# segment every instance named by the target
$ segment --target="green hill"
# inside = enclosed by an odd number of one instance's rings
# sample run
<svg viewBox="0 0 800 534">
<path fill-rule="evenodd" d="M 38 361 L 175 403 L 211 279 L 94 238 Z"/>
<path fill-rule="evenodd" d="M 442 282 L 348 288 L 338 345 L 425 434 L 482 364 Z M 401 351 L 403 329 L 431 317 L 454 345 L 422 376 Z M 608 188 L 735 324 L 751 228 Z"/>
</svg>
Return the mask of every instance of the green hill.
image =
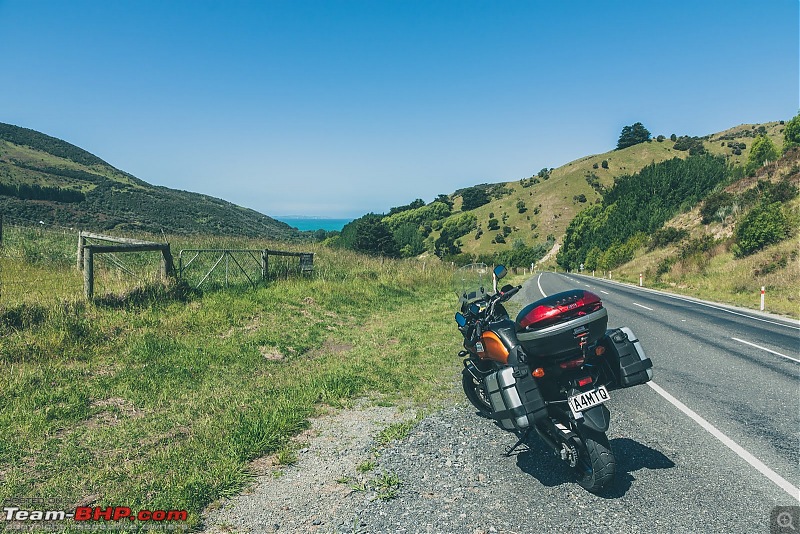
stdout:
<svg viewBox="0 0 800 534">
<path fill-rule="evenodd" d="M 210 196 L 151 185 L 114 167 L 91 153 L 64 141 L 27 128 L 0 123 L 0 209 L 8 221 L 23 225 L 44 222 L 49 225 L 100 231 L 118 230 L 154 233 L 235 235 L 285 240 L 297 239 L 300 234 L 288 225 L 257 212 Z"/>
<path fill-rule="evenodd" d="M 683 159 L 688 158 L 688 151 L 676 150 L 676 143 L 667 136 L 661 142 L 654 140 L 622 149 L 584 157 L 552 170 L 546 178 L 536 175 L 526 179 L 504 184 L 507 194 L 471 211 L 476 216 L 481 235 L 476 239 L 477 229 L 461 239 L 463 252 L 470 254 L 489 254 L 509 248 L 517 240 L 529 245 L 544 244 L 550 235 L 560 242 L 568 225 L 578 212 L 601 200 L 599 186 L 610 187 L 614 185 L 614 178 L 635 173 L 652 163 L 657 163 L 677 157 Z M 764 131 L 778 146 L 782 146 L 782 126 L 778 121 L 761 125 L 743 125 L 700 138 L 707 152 L 716 155 L 725 155 L 729 162 L 737 165 L 745 163 L 756 132 Z M 458 215 L 461 204 L 461 194 L 454 194 L 454 217 Z M 490 218 L 498 219 L 499 230 L 487 230 Z M 509 228 L 503 236 L 504 243 L 497 243 L 497 234 L 503 234 L 503 227 Z M 740 153 L 734 155 L 733 143 Z M 740 144 L 746 145 L 744 149 L 739 149 Z"/>
<path fill-rule="evenodd" d="M 662 229 L 652 234 L 646 243 L 635 250 L 633 259 L 613 269 L 613 279 L 638 283 L 639 273 L 643 275 L 644 285 L 756 309 L 760 306 L 760 287 L 766 287 L 766 310 L 798 318 L 800 307 L 800 266 L 797 233 L 800 226 L 800 150 L 794 148 L 775 162 L 758 169 L 754 176 L 747 176 L 719 187 L 702 202 L 668 220 Z"/>
</svg>

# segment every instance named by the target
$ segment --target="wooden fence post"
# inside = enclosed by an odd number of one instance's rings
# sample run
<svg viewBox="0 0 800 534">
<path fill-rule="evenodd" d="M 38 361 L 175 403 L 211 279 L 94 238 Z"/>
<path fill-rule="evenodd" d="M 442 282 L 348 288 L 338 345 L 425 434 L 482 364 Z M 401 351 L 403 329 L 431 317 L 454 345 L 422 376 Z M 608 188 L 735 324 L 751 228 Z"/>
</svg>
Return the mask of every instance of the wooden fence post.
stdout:
<svg viewBox="0 0 800 534">
<path fill-rule="evenodd" d="M 84 235 L 79 232 L 78 246 L 77 257 L 77 266 L 78 270 L 83 270 L 84 266 L 84 249 L 86 245 L 86 239 Z"/>
<path fill-rule="evenodd" d="M 91 246 L 83 247 L 84 265 L 83 264 L 84 277 L 84 292 L 87 300 L 92 300 L 93 296 L 93 251 Z"/>
<path fill-rule="evenodd" d="M 162 278 L 165 279 L 170 276 L 174 277 L 176 276 L 174 263 L 169 244 L 166 244 L 162 249 L 161 274 Z"/>
<path fill-rule="evenodd" d="M 267 250 L 261 250 L 261 263 L 262 279 L 267 281 L 268 275 L 268 255 Z"/>
</svg>

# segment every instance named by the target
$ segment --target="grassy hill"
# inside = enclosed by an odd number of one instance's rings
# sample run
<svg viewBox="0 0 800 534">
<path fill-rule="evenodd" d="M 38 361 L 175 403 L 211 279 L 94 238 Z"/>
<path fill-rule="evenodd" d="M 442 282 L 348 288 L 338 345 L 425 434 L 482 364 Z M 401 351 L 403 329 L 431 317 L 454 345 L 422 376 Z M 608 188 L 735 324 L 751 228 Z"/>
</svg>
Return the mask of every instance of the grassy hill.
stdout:
<svg viewBox="0 0 800 534">
<path fill-rule="evenodd" d="M 662 162 L 676 157 L 685 159 L 689 152 L 675 149 L 675 142 L 667 136 L 662 142 L 654 140 L 622 149 L 584 157 L 552 170 L 547 179 L 536 176 L 521 181 L 504 183 L 507 194 L 471 211 L 477 219 L 481 235 L 476 239 L 477 230 L 461 238 L 462 251 L 469 254 L 491 254 L 511 247 L 515 241 L 521 241 L 529 246 L 546 242 L 548 236 L 553 236 L 559 243 L 567 226 L 577 213 L 600 199 L 600 194 L 590 185 L 590 181 L 606 187 L 613 186 L 615 177 L 634 174 L 649 164 Z M 745 124 L 700 138 L 708 153 L 726 156 L 731 164 L 740 165 L 747 161 L 751 144 L 758 132 L 765 132 L 778 146 L 782 146 L 783 126 L 779 121 L 763 124 Z M 460 214 L 461 195 L 453 194 L 455 202 L 452 219 Z M 499 221 L 500 230 L 487 230 L 491 213 Z M 510 227 L 510 233 L 504 236 L 505 243 L 493 243 L 497 235 L 503 233 L 503 227 Z M 734 154 L 730 144 L 745 144 L 740 154 Z M 517 206 L 521 200 L 526 210 L 521 213 Z M 580 195 L 584 195 L 587 202 L 579 202 Z M 439 235 L 435 232 L 431 235 L 435 238 Z M 607 169 L 603 165 L 603 161 L 607 162 Z"/>
<path fill-rule="evenodd" d="M 0 123 L 0 209 L 8 222 L 25 225 L 41 222 L 51 225 L 101 231 L 120 230 L 154 233 L 236 235 L 286 240 L 298 239 L 299 233 L 288 225 L 257 212 L 210 196 L 151 185 L 114 167 L 91 153 L 64 141 L 26 128 Z"/>
<path fill-rule="evenodd" d="M 718 193 L 728 195 L 729 201 L 709 222 L 703 222 L 702 210 L 704 203 L 674 217 L 663 226 L 680 231 L 683 237 L 664 246 L 640 248 L 631 261 L 613 270 L 613 278 L 637 284 L 639 273 L 643 275 L 646 286 L 667 289 L 671 291 L 756 309 L 760 306 L 760 287 L 766 287 L 766 310 L 800 319 L 800 266 L 797 235 L 767 246 L 750 255 L 739 256 L 735 253 L 736 233 L 755 204 L 763 199 L 769 184 L 789 183 L 796 188 L 800 187 L 800 150 L 789 151 L 779 160 L 758 170 L 755 175 L 742 178 L 719 189 Z M 800 196 L 783 202 L 783 210 L 795 232 L 800 224 Z"/>
</svg>

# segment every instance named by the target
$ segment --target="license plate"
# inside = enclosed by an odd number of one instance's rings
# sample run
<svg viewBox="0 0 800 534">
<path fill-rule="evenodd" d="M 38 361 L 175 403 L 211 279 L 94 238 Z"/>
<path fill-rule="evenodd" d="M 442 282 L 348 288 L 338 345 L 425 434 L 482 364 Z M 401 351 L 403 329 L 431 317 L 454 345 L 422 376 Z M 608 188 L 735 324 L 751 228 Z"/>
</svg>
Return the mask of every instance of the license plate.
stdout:
<svg viewBox="0 0 800 534">
<path fill-rule="evenodd" d="M 568 401 L 571 411 L 576 418 L 579 417 L 581 412 L 610 400 L 610 396 L 605 386 L 599 386 L 598 388 L 569 397 Z"/>
</svg>

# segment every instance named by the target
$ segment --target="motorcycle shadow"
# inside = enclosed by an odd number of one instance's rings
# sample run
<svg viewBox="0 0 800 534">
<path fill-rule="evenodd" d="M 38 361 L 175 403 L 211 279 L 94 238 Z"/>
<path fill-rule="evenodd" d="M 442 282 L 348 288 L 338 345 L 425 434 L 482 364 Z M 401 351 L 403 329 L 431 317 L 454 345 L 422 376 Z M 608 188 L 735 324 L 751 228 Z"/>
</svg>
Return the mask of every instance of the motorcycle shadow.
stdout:
<svg viewBox="0 0 800 534">
<path fill-rule="evenodd" d="M 602 498 L 613 499 L 623 497 L 631 487 L 636 478 L 632 473 L 642 469 L 666 469 L 675 467 L 675 463 L 661 452 L 629 438 L 616 438 L 609 441 L 616 461 L 616 475 L 612 484 L 596 495 Z M 532 476 L 544 485 L 550 487 L 574 483 L 574 479 L 569 469 L 564 462 L 554 456 L 553 452 L 537 438 L 532 438 L 528 440 L 528 448 L 517 454 L 517 465 L 524 472 Z"/>
</svg>

